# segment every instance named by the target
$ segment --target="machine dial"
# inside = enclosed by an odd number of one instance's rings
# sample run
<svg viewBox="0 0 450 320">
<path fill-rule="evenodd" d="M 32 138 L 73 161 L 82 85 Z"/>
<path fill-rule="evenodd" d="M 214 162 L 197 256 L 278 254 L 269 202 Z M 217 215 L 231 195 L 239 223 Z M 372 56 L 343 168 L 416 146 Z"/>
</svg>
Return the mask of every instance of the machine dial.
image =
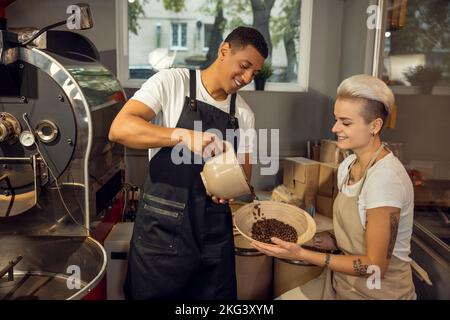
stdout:
<svg viewBox="0 0 450 320">
<path fill-rule="evenodd" d="M 34 134 L 27 130 L 25 131 L 23 131 L 20 135 L 19 140 L 22 145 L 26 147 L 30 147 L 35 143 L 35 139 Z"/>
</svg>

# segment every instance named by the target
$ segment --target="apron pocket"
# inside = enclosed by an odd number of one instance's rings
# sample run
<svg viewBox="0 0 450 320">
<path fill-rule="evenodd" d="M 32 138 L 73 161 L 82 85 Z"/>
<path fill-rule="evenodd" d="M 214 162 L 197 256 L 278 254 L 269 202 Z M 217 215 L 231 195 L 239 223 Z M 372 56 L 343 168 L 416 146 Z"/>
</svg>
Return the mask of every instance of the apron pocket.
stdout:
<svg viewBox="0 0 450 320">
<path fill-rule="evenodd" d="M 232 216 L 231 211 L 229 207 L 224 205 L 215 205 L 206 208 L 205 219 L 205 241 L 209 244 L 217 244 L 222 243 L 229 238 L 232 233 Z"/>
<path fill-rule="evenodd" d="M 158 253 L 167 254 L 177 254 L 177 243 L 179 231 L 182 221 L 185 204 L 171 200 L 161 198 L 148 194 L 143 194 L 143 204 L 141 212 L 140 231 L 137 239 L 145 243 L 145 246 Z"/>
</svg>

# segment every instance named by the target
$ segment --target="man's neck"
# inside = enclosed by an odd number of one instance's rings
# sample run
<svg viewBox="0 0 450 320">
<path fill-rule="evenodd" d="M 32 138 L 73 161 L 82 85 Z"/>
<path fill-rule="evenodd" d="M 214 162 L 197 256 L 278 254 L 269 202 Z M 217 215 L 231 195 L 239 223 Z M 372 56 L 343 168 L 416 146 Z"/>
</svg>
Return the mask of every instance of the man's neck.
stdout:
<svg viewBox="0 0 450 320">
<path fill-rule="evenodd" d="M 201 71 L 201 80 L 203 85 L 207 91 L 214 100 L 221 101 L 225 100 L 228 96 L 224 89 L 220 85 L 219 78 L 218 80 L 219 75 L 217 71 L 217 66 L 215 62 L 206 69 Z"/>
</svg>

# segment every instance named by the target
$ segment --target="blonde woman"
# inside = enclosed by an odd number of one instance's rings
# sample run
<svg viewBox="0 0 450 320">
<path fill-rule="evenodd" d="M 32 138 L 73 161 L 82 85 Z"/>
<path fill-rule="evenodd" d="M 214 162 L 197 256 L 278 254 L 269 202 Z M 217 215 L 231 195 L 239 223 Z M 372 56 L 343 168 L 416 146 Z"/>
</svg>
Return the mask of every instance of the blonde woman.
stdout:
<svg viewBox="0 0 450 320">
<path fill-rule="evenodd" d="M 357 75 L 344 80 L 338 88 L 334 111 L 336 121 L 332 131 L 336 134 L 339 148 L 354 152 L 341 163 L 338 172 L 338 181 L 339 193 L 335 200 L 333 216 L 334 234 L 328 233 L 317 234 L 311 244 L 321 249 L 333 250 L 340 249 L 343 254 L 336 255 L 309 250 L 273 237 L 273 245 L 252 244 L 259 250 L 269 255 L 285 259 L 303 260 L 318 266 L 326 267 L 325 271 L 320 277 L 309 282 L 282 295 L 281 299 L 415 299 L 416 295 L 412 279 L 410 252 L 410 245 L 413 223 L 413 186 L 402 164 L 381 142 L 380 134 L 394 103 L 394 95 L 384 82 L 374 77 L 366 75 Z"/>
</svg>

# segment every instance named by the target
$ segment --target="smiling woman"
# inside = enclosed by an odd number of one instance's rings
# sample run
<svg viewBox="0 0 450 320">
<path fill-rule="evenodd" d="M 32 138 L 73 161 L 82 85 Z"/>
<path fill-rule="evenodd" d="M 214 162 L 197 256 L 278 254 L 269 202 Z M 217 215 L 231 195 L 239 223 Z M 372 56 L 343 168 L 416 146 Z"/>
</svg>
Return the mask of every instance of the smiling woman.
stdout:
<svg viewBox="0 0 450 320">
<path fill-rule="evenodd" d="M 357 75 L 344 80 L 338 89 L 338 95 L 334 110 L 336 122 L 332 130 L 338 137 L 338 146 L 342 149 L 351 149 L 354 153 L 342 162 L 338 170 L 338 179 L 339 193 L 335 199 L 333 211 L 335 247 L 345 254 L 339 255 L 314 251 L 275 238 L 271 240 L 278 246 L 270 246 L 263 244 L 255 244 L 256 248 L 269 255 L 292 260 L 303 260 L 316 265 L 327 267 L 324 273 L 319 277 L 282 295 L 282 299 L 416 299 L 411 269 L 410 248 L 413 220 L 413 187 L 408 175 L 401 163 L 381 142 L 380 133 L 394 103 L 394 97 L 390 89 L 379 79 L 366 75 Z M 305 244 L 309 247 L 316 247 L 315 242 Z M 324 236 L 318 233 L 314 238 Z"/>
</svg>

